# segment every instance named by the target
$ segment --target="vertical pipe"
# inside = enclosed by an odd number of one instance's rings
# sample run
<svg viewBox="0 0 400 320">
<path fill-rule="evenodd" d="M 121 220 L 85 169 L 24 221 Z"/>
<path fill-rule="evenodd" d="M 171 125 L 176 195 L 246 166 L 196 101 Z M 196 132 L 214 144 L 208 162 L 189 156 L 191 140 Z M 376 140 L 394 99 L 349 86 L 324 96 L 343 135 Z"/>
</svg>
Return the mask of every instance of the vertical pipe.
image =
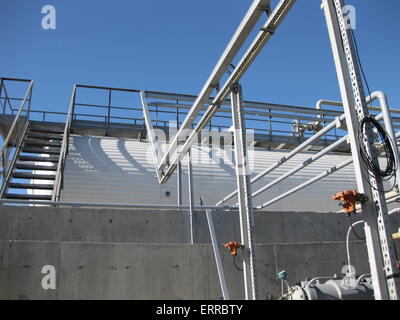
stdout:
<svg viewBox="0 0 400 320">
<path fill-rule="evenodd" d="M 379 100 L 383 116 L 385 127 L 386 130 L 390 138 L 393 143 L 393 149 L 395 153 L 396 161 L 397 165 L 396 178 L 396 184 L 399 185 L 400 181 L 400 167 L 399 154 L 397 146 L 395 133 L 391 116 L 386 95 L 382 92 L 381 91 L 377 91 L 371 94 L 371 100 L 377 99 Z"/>
<path fill-rule="evenodd" d="M 196 228 L 194 206 L 194 202 L 193 177 L 192 156 L 192 149 L 189 149 L 188 154 L 188 174 L 189 196 L 189 205 L 190 207 L 189 212 L 190 230 L 190 234 L 191 244 L 194 244 L 196 241 Z"/>
<path fill-rule="evenodd" d="M 182 205 L 182 168 L 180 160 L 177 165 L 177 205 Z M 177 107 L 176 112 L 176 123 L 177 131 L 179 131 L 179 107 Z"/>
<path fill-rule="evenodd" d="M 223 269 L 217 239 L 214 226 L 211 210 L 207 209 L 206 213 L 210 235 L 212 243 L 214 255 L 218 273 L 221 289 L 223 296 L 224 300 L 228 300 L 230 299 L 226 283 Z"/>
</svg>

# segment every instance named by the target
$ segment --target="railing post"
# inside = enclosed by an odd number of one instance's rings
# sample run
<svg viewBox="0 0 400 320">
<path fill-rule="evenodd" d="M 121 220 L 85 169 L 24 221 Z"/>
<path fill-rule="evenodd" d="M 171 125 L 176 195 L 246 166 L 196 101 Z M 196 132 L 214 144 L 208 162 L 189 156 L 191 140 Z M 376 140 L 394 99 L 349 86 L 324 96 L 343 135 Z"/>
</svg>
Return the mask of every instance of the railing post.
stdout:
<svg viewBox="0 0 400 320">
<path fill-rule="evenodd" d="M 73 115 L 75 103 L 76 91 L 77 86 L 76 83 L 73 87 L 73 92 L 71 97 L 69 109 L 64 131 L 62 143 L 61 150 L 57 166 L 57 171 L 53 190 L 52 201 L 60 201 L 60 194 L 64 183 L 63 178 L 64 180 L 64 174 L 65 162 L 69 147 L 69 136 Z"/>
<path fill-rule="evenodd" d="M 107 121 L 107 125 L 106 129 L 108 129 L 110 125 L 111 108 L 112 93 L 112 89 L 110 87 L 108 97 L 108 110 Z"/>
<path fill-rule="evenodd" d="M 27 101 L 29 101 L 28 105 L 27 118 L 29 121 L 30 117 L 31 104 L 32 98 L 32 96 L 33 86 L 30 91 L 29 100 Z"/>
<path fill-rule="evenodd" d="M 5 114 L 5 99 L 3 104 L 2 100 L 2 96 L 3 84 L 4 81 L 2 77 L 0 80 L 0 101 L 3 107 L 3 114 Z"/>
</svg>

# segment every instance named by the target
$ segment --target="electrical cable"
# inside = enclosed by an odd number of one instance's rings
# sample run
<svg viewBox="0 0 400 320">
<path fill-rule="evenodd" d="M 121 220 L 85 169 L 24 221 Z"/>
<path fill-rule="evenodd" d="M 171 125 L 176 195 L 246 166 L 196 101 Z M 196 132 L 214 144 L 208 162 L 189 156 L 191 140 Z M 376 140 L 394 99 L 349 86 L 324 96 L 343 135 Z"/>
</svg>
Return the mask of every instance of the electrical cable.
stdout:
<svg viewBox="0 0 400 320">
<path fill-rule="evenodd" d="M 364 238 L 358 235 L 359 234 L 355 231 L 353 222 L 352 221 L 350 215 L 347 215 L 348 220 L 350 224 L 350 227 L 352 231 L 356 238 L 362 241 L 365 241 L 366 240 L 365 236 Z"/>
<path fill-rule="evenodd" d="M 242 270 L 241 268 L 237 266 L 236 261 L 236 257 L 234 254 L 233 259 L 233 263 L 236 269 L 239 271 L 243 272 L 243 268 Z"/>
<path fill-rule="evenodd" d="M 396 161 L 392 143 L 390 138 L 386 131 L 374 117 L 370 115 L 363 118 L 360 122 L 359 130 L 358 134 L 359 146 L 359 151 L 362 163 L 367 172 L 369 176 L 376 178 L 380 178 L 384 181 L 389 181 L 390 179 L 394 179 L 393 186 L 388 190 L 380 190 L 374 186 L 371 185 L 368 178 L 367 180 L 371 187 L 379 191 L 383 192 L 387 192 L 391 190 L 395 187 L 396 183 Z M 369 154 L 366 149 L 365 142 L 369 140 L 365 132 L 365 130 L 367 125 L 374 127 L 376 129 L 381 140 L 385 156 L 384 157 L 386 161 L 386 166 L 384 170 L 381 170 L 380 166 L 378 161 L 372 158 Z"/>
<path fill-rule="evenodd" d="M 395 187 L 396 183 L 395 176 L 396 178 L 396 164 L 392 142 L 385 129 L 371 116 L 365 116 L 360 123 L 359 139 L 360 147 L 360 154 L 365 168 L 370 176 L 382 178 L 383 181 L 387 181 L 394 177 L 394 184 L 389 191 Z M 377 130 L 382 141 L 385 153 L 386 163 L 386 169 L 381 171 L 378 163 L 376 165 L 365 149 L 364 143 L 367 139 L 364 133 L 364 128 L 367 123 L 373 125 Z M 361 60 L 355 35 L 353 29 L 350 29 L 351 37 L 354 43 L 357 61 L 364 81 L 370 97 L 371 95 L 371 91 Z M 385 190 L 379 190 L 370 184 L 375 190 L 386 192 Z M 362 135 L 363 140 L 360 139 Z M 367 180 L 369 184 L 369 179 L 367 179 Z"/>
<path fill-rule="evenodd" d="M 366 74 L 365 74 L 361 60 L 358 48 L 357 40 L 356 39 L 353 29 L 350 29 L 351 35 L 354 43 L 357 59 L 358 64 L 364 80 L 366 86 L 369 94 L 369 96 L 371 96 L 371 92 L 369 84 L 367 80 Z"/>
</svg>

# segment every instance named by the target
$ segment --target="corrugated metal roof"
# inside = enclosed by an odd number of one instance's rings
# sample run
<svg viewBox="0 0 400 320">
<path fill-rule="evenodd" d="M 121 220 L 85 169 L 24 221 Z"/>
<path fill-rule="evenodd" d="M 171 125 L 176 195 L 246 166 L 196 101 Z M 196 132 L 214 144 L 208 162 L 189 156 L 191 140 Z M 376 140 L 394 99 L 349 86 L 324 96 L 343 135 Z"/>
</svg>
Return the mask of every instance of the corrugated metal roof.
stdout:
<svg viewBox="0 0 400 320">
<path fill-rule="evenodd" d="M 64 176 L 64 189 L 62 193 L 62 200 L 71 201 L 117 203 L 176 204 L 177 199 L 176 173 L 167 184 L 159 185 L 157 180 L 149 142 L 142 142 L 135 140 L 104 137 L 82 136 L 72 136 Z M 213 205 L 236 188 L 236 181 L 232 146 L 226 146 L 222 148 L 202 145 L 193 147 L 194 188 L 196 204 L 200 204 L 200 197 L 204 198 L 204 205 Z M 287 198 L 267 208 L 267 210 L 289 211 L 338 211 L 337 202 L 331 200 L 331 195 L 339 191 L 356 187 L 353 169 L 351 165 L 342 170 Z M 255 198 L 254 202 L 255 206 L 271 199 L 345 160 L 350 156 L 340 155 L 327 155 L 286 180 Z M 252 177 L 287 154 L 285 151 L 270 151 L 263 149 L 249 149 L 249 157 L 254 164 Z M 253 192 L 262 186 L 278 177 L 310 157 L 310 153 L 301 153 L 258 182 L 253 185 Z M 188 204 L 188 189 L 186 163 L 186 159 L 183 163 L 183 203 Z M 168 190 L 171 196 L 165 195 Z M 227 204 L 234 204 L 233 200 Z"/>
</svg>

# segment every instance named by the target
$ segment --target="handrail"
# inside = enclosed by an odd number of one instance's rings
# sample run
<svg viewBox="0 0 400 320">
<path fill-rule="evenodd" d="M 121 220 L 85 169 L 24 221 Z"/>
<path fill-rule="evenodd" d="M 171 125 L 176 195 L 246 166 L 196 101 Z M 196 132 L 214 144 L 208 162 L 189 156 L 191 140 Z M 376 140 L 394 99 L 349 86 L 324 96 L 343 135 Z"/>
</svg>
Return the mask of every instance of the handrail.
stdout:
<svg viewBox="0 0 400 320">
<path fill-rule="evenodd" d="M 64 131 L 62 143 L 61 150 L 57 167 L 57 172 L 54 184 L 53 194 L 52 197 L 52 201 L 59 201 L 62 184 L 64 174 L 65 162 L 67 153 L 68 155 L 69 143 L 69 138 L 74 108 L 76 92 L 77 85 L 76 84 L 73 86 L 73 90 L 70 103 L 68 114 Z"/>
<path fill-rule="evenodd" d="M 28 88 L 26 92 L 23 100 L 20 105 L 18 112 L 8 133 L 6 138 L 0 150 L 0 157 L 3 156 L 4 151 L 6 147 L 7 147 L 12 136 L 14 132 L 14 130 L 22 112 L 29 95 L 32 89 L 34 81 L 32 79 L 31 81 Z"/>
<path fill-rule="evenodd" d="M 29 127 L 29 121 L 26 121 L 25 125 L 15 145 L 15 151 L 13 156 L 11 160 L 7 163 L 7 168 L 3 168 L 4 174 L 2 184 L 0 190 L 0 198 L 3 198 L 4 194 L 6 191 L 8 187 L 13 169 L 16 162 L 21 151 L 24 139 L 24 138 Z"/>
</svg>

